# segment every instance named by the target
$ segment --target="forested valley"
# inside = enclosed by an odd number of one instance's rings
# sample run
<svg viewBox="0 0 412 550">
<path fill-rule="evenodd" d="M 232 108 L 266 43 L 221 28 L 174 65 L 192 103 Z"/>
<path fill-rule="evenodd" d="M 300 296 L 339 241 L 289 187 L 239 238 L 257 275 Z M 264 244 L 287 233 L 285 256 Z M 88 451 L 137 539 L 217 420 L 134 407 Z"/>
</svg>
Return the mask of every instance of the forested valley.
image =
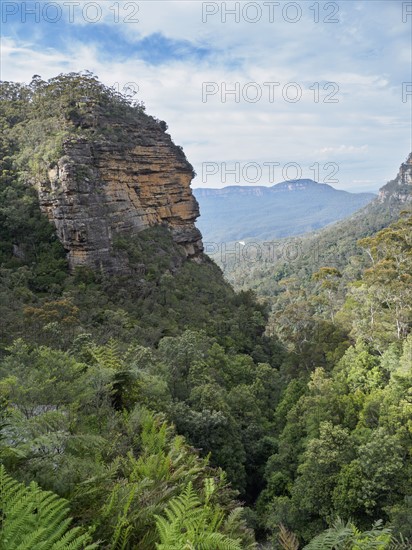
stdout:
<svg viewBox="0 0 412 550">
<path fill-rule="evenodd" d="M 123 122 L 141 116 L 145 109 L 105 87 L 92 75 L 68 74 L 44 82 L 37 76 L 28 86 L 3 81 L 0 90 L 0 321 L 0 547 L 9 550 L 64 549 L 157 550 L 210 549 L 359 550 L 412 549 L 412 242 L 411 185 L 396 179 L 388 185 L 385 199 L 351 222 L 343 238 L 338 224 L 307 238 L 308 249 L 316 240 L 323 251 L 322 261 L 309 254 L 296 261 L 239 270 L 239 290 L 235 291 L 214 262 L 203 254 L 200 261 L 187 260 L 166 227 L 154 226 L 115 243 L 139 275 L 109 274 L 84 267 L 69 269 L 65 251 L 51 223 L 40 209 L 36 183 L 63 156 L 63 142 L 79 139 L 122 143 Z M 98 120 L 90 123 L 90 105 L 83 96 L 92 97 Z M 412 172 L 412 155 L 402 167 L 404 175 Z"/>
</svg>

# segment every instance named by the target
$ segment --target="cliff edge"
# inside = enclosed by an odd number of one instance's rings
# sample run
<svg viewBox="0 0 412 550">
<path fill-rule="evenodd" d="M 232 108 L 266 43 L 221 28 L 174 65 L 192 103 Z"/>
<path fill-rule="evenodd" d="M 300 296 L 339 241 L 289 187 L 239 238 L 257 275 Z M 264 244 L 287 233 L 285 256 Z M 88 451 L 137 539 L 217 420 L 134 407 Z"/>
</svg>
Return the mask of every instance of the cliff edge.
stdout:
<svg viewBox="0 0 412 550">
<path fill-rule="evenodd" d="M 27 137 L 19 136 L 24 159 L 24 147 L 28 152 L 26 166 L 27 180 L 37 189 L 41 210 L 55 226 L 58 237 L 67 253 L 69 268 L 86 267 L 108 273 L 130 273 L 126 254 L 115 245 L 118 240 L 131 239 L 143 230 L 155 226 L 164 226 L 179 246 L 183 257 L 201 261 L 203 248 L 201 235 L 194 222 L 199 215 L 199 207 L 190 187 L 195 172 L 180 147 L 175 145 L 166 130 L 167 124 L 146 114 L 142 105 L 131 101 L 103 85 L 93 76 L 69 74 L 44 82 L 37 76 L 24 91 L 27 95 L 27 110 L 23 123 Z"/>
</svg>

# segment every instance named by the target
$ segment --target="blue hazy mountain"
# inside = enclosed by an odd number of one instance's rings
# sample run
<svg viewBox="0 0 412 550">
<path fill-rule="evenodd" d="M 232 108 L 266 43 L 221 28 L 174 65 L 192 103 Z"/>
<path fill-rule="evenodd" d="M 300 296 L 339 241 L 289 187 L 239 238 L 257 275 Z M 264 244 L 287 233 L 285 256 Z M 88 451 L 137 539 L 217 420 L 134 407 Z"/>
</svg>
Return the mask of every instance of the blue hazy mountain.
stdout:
<svg viewBox="0 0 412 550">
<path fill-rule="evenodd" d="M 310 179 L 299 179 L 281 182 L 270 187 L 260 186 L 228 186 L 220 189 L 206 188 L 198 188 L 193 191 L 199 203 L 201 215 L 196 222 L 202 233 L 205 242 L 228 242 L 246 239 L 272 239 L 301 234 L 318 229 L 350 215 L 373 200 L 377 196 L 371 193 L 352 193 L 334 188 L 327 184 L 318 183 Z"/>
</svg>

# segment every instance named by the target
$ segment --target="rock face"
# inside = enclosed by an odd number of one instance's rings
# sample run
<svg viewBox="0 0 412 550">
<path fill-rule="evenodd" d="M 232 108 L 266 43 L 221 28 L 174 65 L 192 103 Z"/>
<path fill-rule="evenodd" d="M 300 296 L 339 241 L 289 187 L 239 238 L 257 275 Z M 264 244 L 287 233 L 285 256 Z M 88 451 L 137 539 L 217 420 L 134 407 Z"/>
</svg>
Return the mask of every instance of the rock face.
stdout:
<svg viewBox="0 0 412 550">
<path fill-rule="evenodd" d="M 390 200 L 395 200 L 404 203 L 412 202 L 412 154 L 411 152 L 408 158 L 400 167 L 397 177 L 380 189 L 378 201 L 383 202 Z"/>
<path fill-rule="evenodd" d="M 66 139 L 63 145 L 64 153 L 54 168 L 49 170 L 47 179 L 38 184 L 38 189 L 41 208 L 55 225 L 60 240 L 67 251 L 70 268 L 85 266 L 111 273 L 127 273 L 129 269 L 126 257 L 116 250 L 116 237 L 133 237 L 144 229 L 157 225 L 162 225 L 167 227 L 188 258 L 201 259 L 203 247 L 200 233 L 193 223 L 199 215 L 198 204 L 191 191 L 190 185 L 194 173 L 181 148 L 174 144 L 161 123 L 143 113 L 138 122 L 134 121 L 121 131 L 128 137 L 122 140 L 81 137 Z"/>
</svg>

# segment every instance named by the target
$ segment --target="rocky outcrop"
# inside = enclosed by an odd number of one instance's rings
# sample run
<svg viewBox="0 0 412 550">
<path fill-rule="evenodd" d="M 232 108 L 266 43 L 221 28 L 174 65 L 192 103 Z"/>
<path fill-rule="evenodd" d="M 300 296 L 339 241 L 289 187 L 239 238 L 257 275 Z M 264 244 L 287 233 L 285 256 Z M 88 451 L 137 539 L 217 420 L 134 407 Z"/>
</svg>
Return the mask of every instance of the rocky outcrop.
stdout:
<svg viewBox="0 0 412 550">
<path fill-rule="evenodd" d="M 106 138 L 72 137 L 65 140 L 63 144 L 64 154 L 52 169 L 48 170 L 48 178 L 37 184 L 41 208 L 55 225 L 60 240 L 67 251 L 70 268 L 85 266 L 111 273 L 127 273 L 129 269 L 126 256 L 116 250 L 116 237 L 133 237 L 144 229 L 157 225 L 166 226 L 188 258 L 200 259 L 203 248 L 201 235 L 194 223 L 199 214 L 198 204 L 191 191 L 190 185 L 194 173 L 181 148 L 175 145 L 161 123 L 143 113 L 140 117 L 121 129 L 123 139 Z"/>
<path fill-rule="evenodd" d="M 401 164 L 398 174 L 396 178 L 388 183 L 380 189 L 378 199 L 379 202 L 391 201 L 395 200 L 401 203 L 407 203 L 412 202 L 412 153 L 411 153 L 405 163 Z"/>
</svg>

